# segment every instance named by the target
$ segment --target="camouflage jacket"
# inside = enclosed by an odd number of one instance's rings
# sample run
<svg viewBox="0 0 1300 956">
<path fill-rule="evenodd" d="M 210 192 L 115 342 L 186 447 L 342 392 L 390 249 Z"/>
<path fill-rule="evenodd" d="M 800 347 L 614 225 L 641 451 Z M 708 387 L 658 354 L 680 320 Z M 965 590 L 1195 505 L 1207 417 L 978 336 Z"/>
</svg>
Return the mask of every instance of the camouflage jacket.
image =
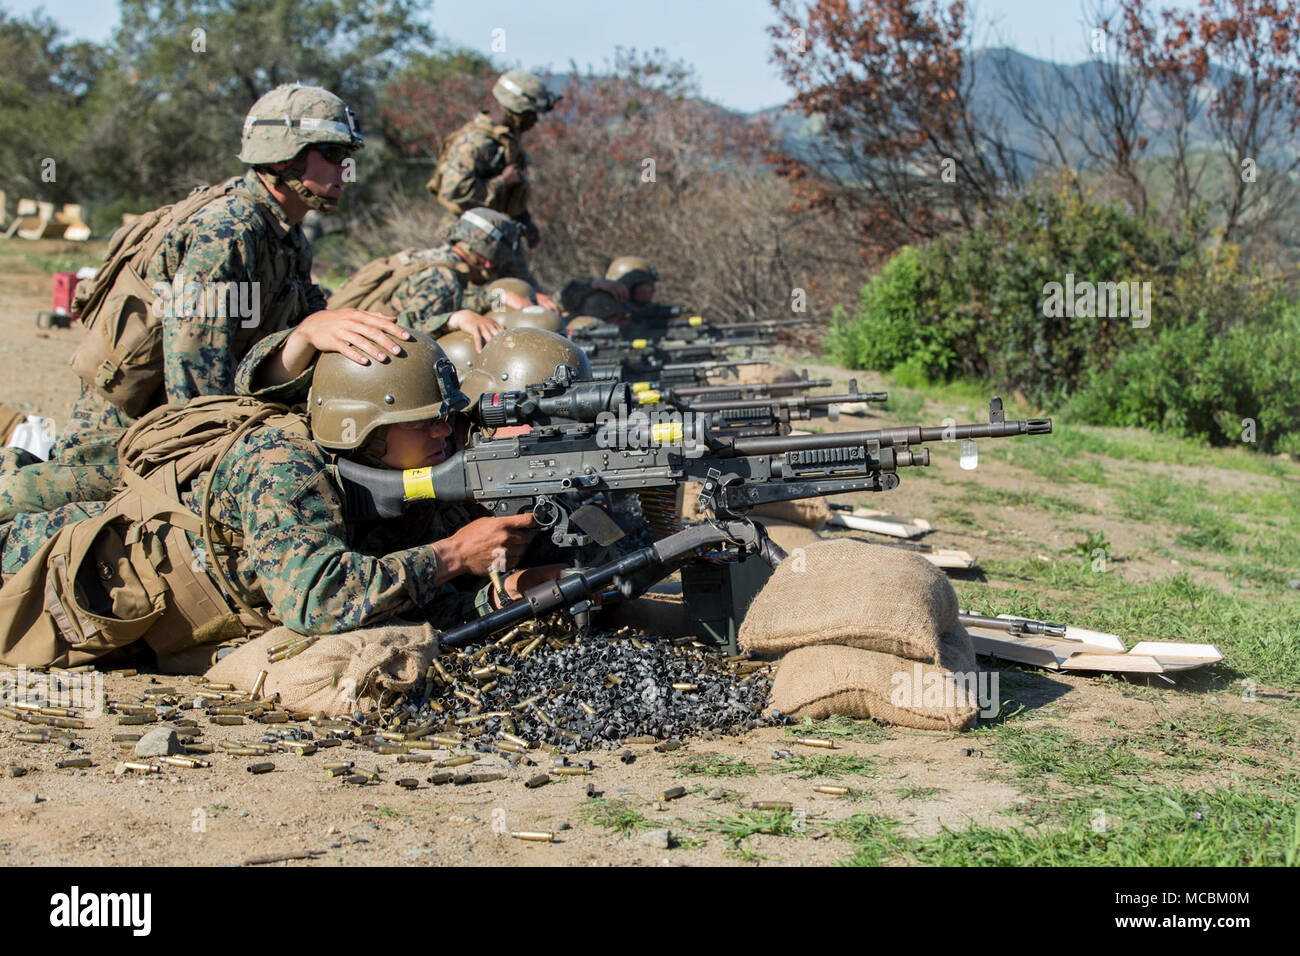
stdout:
<svg viewBox="0 0 1300 956">
<path fill-rule="evenodd" d="M 433 335 L 440 331 L 452 314 L 462 308 L 466 278 L 465 274 L 445 266 L 437 265 L 408 277 L 397 286 L 389 300 L 389 307 L 400 325 Z M 458 261 L 451 245 L 447 244 L 411 254 L 413 258 L 424 258 L 433 262 Z"/>
<path fill-rule="evenodd" d="M 176 404 L 200 395 L 232 394 L 237 365 L 254 343 L 269 334 L 297 325 L 305 316 L 325 308 L 326 296 L 311 280 L 312 250 L 299 225 L 290 223 L 278 203 L 254 171 L 248 171 L 240 185 L 261 200 L 272 215 L 268 217 L 251 201 L 235 193 L 214 201 L 171 230 L 145 272 L 148 285 L 165 288 L 169 299 L 163 322 L 166 401 Z M 189 292 L 191 282 L 200 290 L 228 291 L 229 301 L 248 305 L 245 310 L 227 308 L 227 315 L 216 315 Z"/>
<path fill-rule="evenodd" d="M 521 146 L 518 135 L 504 126 L 494 126 L 488 113 L 482 112 L 448 138 L 439 155 L 437 170 L 429 185 L 442 205 L 458 215 L 475 207 L 486 206 L 516 219 L 527 211 L 528 197 L 528 184 L 525 180 L 512 187 L 506 186 L 499 177 L 507 165 L 527 166 L 528 158 Z"/>
<path fill-rule="evenodd" d="M 431 543 L 447 537 L 473 518 L 464 506 L 429 502 L 408 510 L 402 518 L 385 521 L 349 519 L 342 484 L 328 454 L 308 439 L 268 426 L 253 430 L 221 460 L 214 473 L 213 521 L 241 535 L 243 544 L 231 555 L 223 555 L 224 567 L 252 603 L 269 606 L 271 616 L 298 633 L 326 634 L 379 624 L 394 616 L 422 613 L 438 628 L 469 620 L 487 608 L 487 587 L 477 593 L 435 583 L 438 565 Z M 64 524 L 102 512 L 104 502 L 72 503 L 46 513 L 21 515 L 12 523 L 0 526 L 0 571 L 13 574 Z M 197 514 L 201 513 L 202 472 L 181 495 L 186 505 Z M 201 542 L 195 543 L 196 564 L 205 568 L 209 559 Z"/>
</svg>

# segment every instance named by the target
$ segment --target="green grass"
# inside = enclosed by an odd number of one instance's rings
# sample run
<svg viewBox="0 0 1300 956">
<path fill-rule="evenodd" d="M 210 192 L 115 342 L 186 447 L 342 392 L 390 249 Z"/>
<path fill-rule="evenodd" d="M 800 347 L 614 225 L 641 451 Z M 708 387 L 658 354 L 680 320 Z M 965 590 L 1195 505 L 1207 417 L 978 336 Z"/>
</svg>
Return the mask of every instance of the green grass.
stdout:
<svg viewBox="0 0 1300 956">
<path fill-rule="evenodd" d="M 781 810 L 767 811 L 747 810 L 728 816 L 717 814 L 709 814 L 714 818 L 699 825 L 708 832 L 715 832 L 737 842 L 757 834 L 765 834 L 777 836 L 790 836 L 799 834 L 794 815 L 788 811 Z"/>
<path fill-rule="evenodd" d="M 969 485 L 965 490 L 961 500 L 966 504 L 988 505 L 1020 509 L 1029 508 L 1057 515 L 1067 515 L 1092 513 L 1092 508 L 1077 501 L 1047 494 L 1031 491 L 992 490 L 979 485 Z"/>
<path fill-rule="evenodd" d="M 846 775 L 869 777 L 876 777 L 877 773 L 873 764 L 868 758 L 854 755 L 824 754 L 815 754 L 809 755 L 797 754 L 774 768 L 778 773 L 794 772 L 802 779 L 821 777 L 836 779 Z"/>
<path fill-rule="evenodd" d="M 895 796 L 904 801 L 913 800 L 923 800 L 949 792 L 945 788 L 931 787 L 910 786 L 901 788 L 895 791 Z"/>
<path fill-rule="evenodd" d="M 695 776 L 728 777 L 753 776 L 758 774 L 758 768 L 748 763 L 742 758 L 719 754 L 712 754 L 678 763 L 672 768 L 677 776 Z"/>
<path fill-rule="evenodd" d="M 610 828 L 625 836 L 629 836 L 639 830 L 647 830 L 660 828 L 656 824 L 646 819 L 642 813 L 626 801 L 603 798 L 590 799 L 580 807 L 579 814 L 587 822 L 593 825 Z"/>
<path fill-rule="evenodd" d="M 1110 784 L 1118 777 L 1129 777 L 1151 769 L 1151 763 L 1134 753 L 1127 745 L 1113 742 L 1095 743 L 1082 741 L 1061 730 L 1021 726 L 1007 729 L 996 741 L 994 756 L 1011 762 L 1015 766 L 1014 776 L 1022 780 L 1032 780 L 1041 785 L 1051 776 L 1072 786 Z"/>
<path fill-rule="evenodd" d="M 880 742 L 893 738 L 887 728 L 870 720 L 859 720 L 839 715 L 834 715 L 823 720 L 814 720 L 804 717 L 798 725 L 787 730 L 787 734 L 794 737 L 853 740 L 863 742 Z"/>
</svg>

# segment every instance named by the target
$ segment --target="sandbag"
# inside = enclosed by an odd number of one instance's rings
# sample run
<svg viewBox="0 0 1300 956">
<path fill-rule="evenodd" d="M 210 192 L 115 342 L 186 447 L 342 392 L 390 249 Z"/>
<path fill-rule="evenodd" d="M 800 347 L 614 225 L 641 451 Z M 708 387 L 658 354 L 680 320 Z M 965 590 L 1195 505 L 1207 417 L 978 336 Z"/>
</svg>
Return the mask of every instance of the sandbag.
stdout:
<svg viewBox="0 0 1300 956">
<path fill-rule="evenodd" d="M 844 645 L 824 645 L 797 648 L 784 656 L 778 666 L 769 698 L 771 707 L 790 717 L 820 719 L 835 715 L 875 720 L 904 727 L 927 730 L 960 730 L 972 726 L 981 712 L 981 681 L 975 670 L 975 656 L 970 636 L 959 623 L 941 635 L 938 664 L 924 663 Z"/>
<path fill-rule="evenodd" d="M 957 622 L 958 600 L 944 573 L 918 554 L 849 539 L 828 539 L 808 544 L 799 555 L 791 555 L 779 566 L 750 605 L 738 635 L 740 647 L 756 654 L 778 654 L 811 644 L 840 644 L 931 663 L 937 658 L 939 637 Z"/>
<path fill-rule="evenodd" d="M 818 532 L 824 528 L 831 515 L 830 508 L 823 497 L 796 500 L 772 502 L 756 505 L 750 513 L 753 517 L 765 520 L 769 518 L 800 525 Z"/>
<path fill-rule="evenodd" d="M 293 639 L 296 632 L 279 626 L 233 651 L 208 670 L 204 676 L 210 681 L 233 684 L 238 690 L 251 691 L 261 670 L 267 672 L 262 696 L 279 695 L 282 707 L 295 712 L 337 715 L 375 708 L 385 693 L 409 693 L 436 655 L 438 633 L 425 623 L 394 623 L 322 637 L 314 644 L 292 658 L 268 664 L 267 647 Z"/>
<path fill-rule="evenodd" d="M 800 381 L 801 376 L 795 369 L 782 363 L 770 362 L 760 364 L 740 366 L 736 368 L 737 376 L 735 382 L 739 384 L 776 383 Z"/>
</svg>

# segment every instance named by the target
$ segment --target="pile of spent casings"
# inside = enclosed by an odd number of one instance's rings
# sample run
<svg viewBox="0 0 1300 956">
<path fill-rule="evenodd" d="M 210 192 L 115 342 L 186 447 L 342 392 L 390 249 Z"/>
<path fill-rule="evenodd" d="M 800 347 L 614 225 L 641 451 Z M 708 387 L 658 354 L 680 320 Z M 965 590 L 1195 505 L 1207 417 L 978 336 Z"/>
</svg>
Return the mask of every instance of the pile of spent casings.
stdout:
<svg viewBox="0 0 1300 956">
<path fill-rule="evenodd" d="M 691 638 L 641 640 L 631 628 L 595 634 L 574 633 L 565 618 L 527 622 L 478 650 L 443 655 L 430 669 L 423 701 L 417 693 L 405 703 L 406 723 L 433 722 L 465 735 L 465 745 L 488 750 L 504 733 L 536 745 L 551 744 L 568 753 L 591 749 L 613 749 L 628 738 L 726 734 L 783 723 L 783 718 L 762 716 L 770 686 L 770 664 L 740 655 L 728 658 Z"/>
</svg>

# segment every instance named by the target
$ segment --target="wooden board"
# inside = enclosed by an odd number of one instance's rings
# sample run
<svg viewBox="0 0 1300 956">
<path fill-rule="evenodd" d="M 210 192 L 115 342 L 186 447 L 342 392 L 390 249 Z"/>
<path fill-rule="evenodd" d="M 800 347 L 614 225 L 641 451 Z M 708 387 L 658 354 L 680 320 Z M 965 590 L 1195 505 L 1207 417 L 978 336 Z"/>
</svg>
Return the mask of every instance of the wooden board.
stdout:
<svg viewBox="0 0 1300 956">
<path fill-rule="evenodd" d="M 830 526 L 873 532 L 889 536 L 908 539 L 918 537 L 932 530 L 930 523 L 923 519 L 916 519 L 863 508 L 855 508 L 851 513 L 833 512 L 827 523 Z"/>
<path fill-rule="evenodd" d="M 1061 671 L 1072 671 L 1163 674 L 1196 668 L 1223 660 L 1223 656 L 1214 645 L 1156 641 L 1141 642 L 1126 652 L 1122 640 L 1115 635 L 1068 627 L 1065 639 L 1033 635 L 1014 636 L 1005 632 L 977 627 L 968 627 L 977 653 Z"/>
</svg>

